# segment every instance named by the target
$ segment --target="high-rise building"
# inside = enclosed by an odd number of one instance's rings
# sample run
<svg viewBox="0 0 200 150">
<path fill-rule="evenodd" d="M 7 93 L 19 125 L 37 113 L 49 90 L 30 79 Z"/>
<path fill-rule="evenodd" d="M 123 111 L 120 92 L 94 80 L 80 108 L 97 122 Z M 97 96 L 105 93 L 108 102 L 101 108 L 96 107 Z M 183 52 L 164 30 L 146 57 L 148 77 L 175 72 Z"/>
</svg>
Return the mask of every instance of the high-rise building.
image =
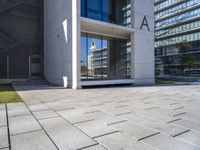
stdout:
<svg viewBox="0 0 200 150">
<path fill-rule="evenodd" d="M 155 3 L 155 48 L 156 70 L 156 76 L 169 75 L 176 75 L 179 67 L 181 66 L 180 59 L 180 48 L 178 48 L 177 43 L 183 42 L 187 42 L 190 46 L 185 50 L 185 54 L 191 55 L 195 60 L 195 69 L 192 69 L 186 73 L 191 74 L 199 73 L 200 63 L 200 0 L 156 0 Z M 186 71 L 188 67 L 185 65 Z"/>
<path fill-rule="evenodd" d="M 154 4 L 153 0 L 51 0 L 44 0 L 44 69 L 45 78 L 51 83 L 62 85 L 64 79 L 67 87 L 80 88 L 81 86 L 115 84 L 154 84 Z"/>
</svg>

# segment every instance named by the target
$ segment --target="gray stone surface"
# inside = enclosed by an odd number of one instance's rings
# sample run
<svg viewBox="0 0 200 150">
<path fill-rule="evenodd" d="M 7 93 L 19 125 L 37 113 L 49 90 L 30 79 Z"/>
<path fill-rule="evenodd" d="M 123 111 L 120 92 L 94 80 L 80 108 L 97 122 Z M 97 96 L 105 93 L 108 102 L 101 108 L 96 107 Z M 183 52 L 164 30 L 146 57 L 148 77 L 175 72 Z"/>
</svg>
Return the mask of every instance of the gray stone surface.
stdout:
<svg viewBox="0 0 200 150">
<path fill-rule="evenodd" d="M 20 102 L 21 103 L 15 103 L 7 104 L 8 110 L 8 116 L 14 116 L 25 115 L 29 115 L 30 113 L 30 112 L 27 108 L 24 103 Z"/>
<path fill-rule="evenodd" d="M 109 125 L 117 129 L 118 131 L 125 132 L 129 135 L 133 137 L 137 140 L 139 140 L 146 137 L 159 133 L 159 131 L 154 130 L 140 125 L 133 123 L 128 122 L 125 122 L 116 124 L 112 125 Z"/>
<path fill-rule="evenodd" d="M 184 141 L 185 142 L 193 144 L 199 147 L 200 149 L 200 132 L 190 131 L 189 132 L 182 134 L 176 137 L 176 138 Z"/>
<path fill-rule="evenodd" d="M 6 126 L 7 122 L 6 115 L 6 111 L 7 110 L 3 109 L 1 110 L 0 111 L 0 128 L 2 126 Z"/>
<path fill-rule="evenodd" d="M 9 121 L 11 137 L 11 145 L 16 149 L 54 149 L 54 142 L 59 149 L 69 150 L 73 150 L 81 148 L 88 150 L 103 150 L 104 148 L 108 150 L 153 150 L 200 150 L 199 142 L 200 136 L 200 108 L 199 91 L 200 85 L 176 86 L 142 87 L 131 87 L 84 89 L 78 90 L 65 89 L 48 85 L 28 85 L 24 86 L 17 86 L 18 92 L 23 99 L 26 106 L 22 103 L 12 104 L 8 104 Z M 0 128 L 7 128 L 5 105 L 0 105 Z M 0 134 L 2 139 L 0 143 L 7 140 L 5 135 L 7 131 L 4 129 L 5 134 Z M 38 124 L 37 120 L 40 122 L 41 126 Z M 22 140 L 24 143 L 20 145 Z M 159 134 L 154 134 L 159 132 Z M 35 147 L 31 145 L 36 145 Z"/>
<path fill-rule="evenodd" d="M 111 134 L 94 139 L 96 140 L 106 148 L 110 150 L 123 150 L 121 149 L 126 150 L 152 150 L 154 149 L 150 147 L 145 145 L 145 144 L 139 142 L 130 136 L 124 133 L 120 132 L 112 134 Z"/>
<path fill-rule="evenodd" d="M 41 128 L 37 121 L 35 119 L 32 115 L 24 115 L 26 116 L 10 117 L 9 116 L 9 120 L 10 134 L 12 135 L 28 132 L 32 131 L 41 130 Z"/>
<path fill-rule="evenodd" d="M 5 109 L 5 104 L 0 104 L 0 110 Z"/>
<path fill-rule="evenodd" d="M 178 140 L 175 138 L 173 138 L 163 134 L 160 134 L 153 136 L 149 138 L 143 140 L 143 142 L 152 146 L 160 150 L 200 150 L 200 148 L 191 144 Z"/>
<path fill-rule="evenodd" d="M 11 136 L 12 150 L 57 150 L 57 148 L 55 146 L 48 137 L 45 133 L 44 131 L 36 131 L 34 132 L 33 132 L 22 134 Z"/>
<path fill-rule="evenodd" d="M 40 122 L 44 128 L 47 132 L 58 147 L 60 150 L 64 150 L 69 149 L 69 150 L 82 148 L 88 146 L 95 144 L 97 143 L 82 132 L 61 118 L 50 118 L 52 119 L 48 119 L 40 120 Z"/>
<path fill-rule="evenodd" d="M 0 127 L 0 149 L 3 148 L 8 147 L 8 138 L 7 127 Z"/>
</svg>

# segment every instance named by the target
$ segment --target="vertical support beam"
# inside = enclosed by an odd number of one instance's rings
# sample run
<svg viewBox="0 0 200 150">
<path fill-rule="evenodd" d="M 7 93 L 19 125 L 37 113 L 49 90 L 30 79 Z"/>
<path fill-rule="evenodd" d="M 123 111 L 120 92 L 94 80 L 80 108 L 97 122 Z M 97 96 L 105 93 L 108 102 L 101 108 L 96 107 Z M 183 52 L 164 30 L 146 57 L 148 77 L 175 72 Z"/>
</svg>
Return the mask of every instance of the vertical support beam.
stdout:
<svg viewBox="0 0 200 150">
<path fill-rule="evenodd" d="M 154 67 L 155 69 L 154 62 L 154 1 L 150 0 L 132 0 L 132 26 L 134 27 L 135 31 L 133 35 L 132 36 L 132 44 L 134 52 L 132 56 L 134 61 L 134 70 L 132 76 L 134 76 L 135 84 L 137 85 L 154 84 L 155 81 L 154 76 Z"/>
<path fill-rule="evenodd" d="M 10 69 L 9 65 L 10 67 L 9 60 L 9 55 L 7 55 L 7 78 L 8 80 L 10 76 L 9 75 L 10 71 L 9 73 L 9 67 Z"/>
<path fill-rule="evenodd" d="M 29 80 L 31 77 L 31 56 L 29 56 Z"/>
<path fill-rule="evenodd" d="M 80 75 L 80 0 L 73 0 L 72 3 L 72 87 L 73 89 L 77 89 L 81 88 Z"/>
</svg>

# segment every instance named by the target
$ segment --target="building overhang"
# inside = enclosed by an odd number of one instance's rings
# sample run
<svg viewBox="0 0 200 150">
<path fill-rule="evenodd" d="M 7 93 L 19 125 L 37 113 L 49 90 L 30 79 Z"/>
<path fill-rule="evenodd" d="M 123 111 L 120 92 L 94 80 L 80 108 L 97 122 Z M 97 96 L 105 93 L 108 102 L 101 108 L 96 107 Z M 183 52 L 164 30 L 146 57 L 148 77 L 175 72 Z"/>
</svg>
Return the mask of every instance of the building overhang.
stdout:
<svg viewBox="0 0 200 150">
<path fill-rule="evenodd" d="M 87 18 L 81 17 L 81 32 L 85 32 L 89 33 L 102 35 L 112 37 L 126 39 L 130 39 L 130 36 L 133 31 L 134 33 L 134 29 L 113 24 L 104 22 L 91 19 Z"/>
</svg>

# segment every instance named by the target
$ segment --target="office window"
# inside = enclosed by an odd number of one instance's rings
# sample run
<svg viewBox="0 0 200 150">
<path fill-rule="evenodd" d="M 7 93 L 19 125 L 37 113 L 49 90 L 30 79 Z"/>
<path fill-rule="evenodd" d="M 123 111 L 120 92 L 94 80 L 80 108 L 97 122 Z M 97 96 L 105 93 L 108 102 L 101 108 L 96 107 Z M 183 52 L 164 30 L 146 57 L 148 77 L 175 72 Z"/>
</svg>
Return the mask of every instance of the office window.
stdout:
<svg viewBox="0 0 200 150">
<path fill-rule="evenodd" d="M 92 19 L 116 24 L 124 26 L 130 26 L 131 13 L 130 12 L 131 9 L 130 4 L 130 0 L 81 0 L 81 16 L 84 17 Z"/>
</svg>

